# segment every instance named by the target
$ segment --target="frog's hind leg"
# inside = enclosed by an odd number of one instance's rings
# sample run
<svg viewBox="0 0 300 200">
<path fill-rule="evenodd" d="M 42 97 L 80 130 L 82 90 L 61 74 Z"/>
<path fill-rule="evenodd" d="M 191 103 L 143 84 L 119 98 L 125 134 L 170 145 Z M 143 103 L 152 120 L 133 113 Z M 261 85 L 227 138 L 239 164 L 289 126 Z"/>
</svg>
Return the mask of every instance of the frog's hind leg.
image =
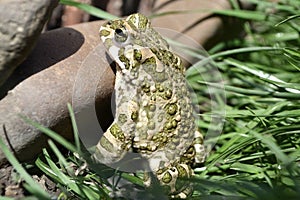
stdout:
<svg viewBox="0 0 300 200">
<path fill-rule="evenodd" d="M 126 139 L 124 132 L 123 132 L 118 124 L 119 123 L 114 122 L 107 130 L 103 135 L 96 146 L 96 148 L 95 152 L 92 156 L 93 160 L 98 163 L 109 164 L 115 163 L 122 159 L 128 150 L 130 146 L 130 140 Z"/>
<path fill-rule="evenodd" d="M 195 131 L 194 136 L 194 138 L 191 145 L 189 147 L 180 158 L 180 163 L 183 163 L 188 165 L 194 168 L 198 166 L 205 161 L 206 155 L 205 147 L 204 146 L 203 141 L 203 137 L 201 133 L 197 131 Z"/>
</svg>

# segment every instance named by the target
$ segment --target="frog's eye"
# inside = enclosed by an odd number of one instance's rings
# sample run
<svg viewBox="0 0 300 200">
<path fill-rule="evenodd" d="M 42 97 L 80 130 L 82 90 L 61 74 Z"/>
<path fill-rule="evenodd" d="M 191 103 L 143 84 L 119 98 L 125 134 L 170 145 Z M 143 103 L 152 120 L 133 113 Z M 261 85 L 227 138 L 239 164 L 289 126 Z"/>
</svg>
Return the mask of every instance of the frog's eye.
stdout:
<svg viewBox="0 0 300 200">
<path fill-rule="evenodd" d="M 115 31 L 115 32 L 114 36 L 116 41 L 120 43 L 123 43 L 127 40 L 128 36 L 127 31 L 123 29 L 117 28 Z"/>
</svg>

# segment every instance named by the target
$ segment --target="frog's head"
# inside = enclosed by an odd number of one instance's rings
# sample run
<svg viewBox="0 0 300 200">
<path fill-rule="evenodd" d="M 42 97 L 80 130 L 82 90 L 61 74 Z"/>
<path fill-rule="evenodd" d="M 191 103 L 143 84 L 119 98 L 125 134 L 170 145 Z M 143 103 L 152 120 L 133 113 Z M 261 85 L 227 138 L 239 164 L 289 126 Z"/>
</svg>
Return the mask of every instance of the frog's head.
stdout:
<svg viewBox="0 0 300 200">
<path fill-rule="evenodd" d="M 141 14 L 133 14 L 124 19 L 120 19 L 109 21 L 100 27 L 100 35 L 101 39 L 113 60 L 117 62 L 119 66 L 122 70 L 127 70 L 134 66 L 138 63 L 141 58 L 143 50 L 142 49 L 148 48 L 154 45 L 152 41 L 153 30 L 150 26 L 150 22 L 148 18 Z"/>
<path fill-rule="evenodd" d="M 151 28 L 150 24 L 150 20 L 145 16 L 141 14 L 133 14 L 124 19 L 120 19 L 109 21 L 100 27 L 100 35 L 101 39 L 113 60 L 117 62 L 118 66 L 123 70 L 127 70 L 133 68 L 139 64 L 142 58 L 144 59 L 148 56 L 150 51 L 157 48 L 159 41 L 164 41 L 161 37 L 155 30 Z"/>
<path fill-rule="evenodd" d="M 139 35 L 143 32 L 145 32 L 150 26 L 150 22 L 146 16 L 136 13 L 138 14 L 133 14 L 129 16 L 125 19 L 120 19 L 109 21 L 101 26 L 100 29 L 100 36 L 102 41 L 103 41 L 107 48 L 109 48 L 113 45 L 122 47 L 134 42 L 132 37 L 133 35 L 137 37 Z"/>
</svg>

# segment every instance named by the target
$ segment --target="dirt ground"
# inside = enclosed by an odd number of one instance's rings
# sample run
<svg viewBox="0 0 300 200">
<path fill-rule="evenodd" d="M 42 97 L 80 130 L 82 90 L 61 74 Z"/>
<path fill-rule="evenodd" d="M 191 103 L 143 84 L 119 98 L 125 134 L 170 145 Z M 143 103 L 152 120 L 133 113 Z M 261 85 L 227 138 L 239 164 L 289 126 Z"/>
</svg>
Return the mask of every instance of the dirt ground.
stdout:
<svg viewBox="0 0 300 200">
<path fill-rule="evenodd" d="M 13 168 L 13 167 L 9 165 L 6 165 L 1 168 L 0 169 L 0 196 L 12 197 L 16 199 L 19 199 L 26 196 L 31 195 L 24 189 L 23 184 L 24 182 Z M 57 198 L 61 191 L 57 188 L 55 183 L 54 183 L 48 178 L 44 175 L 37 175 L 40 173 L 35 173 L 33 172 L 38 170 L 31 170 L 33 171 L 32 178 L 38 182 L 41 186 L 47 192 L 52 196 Z"/>
</svg>

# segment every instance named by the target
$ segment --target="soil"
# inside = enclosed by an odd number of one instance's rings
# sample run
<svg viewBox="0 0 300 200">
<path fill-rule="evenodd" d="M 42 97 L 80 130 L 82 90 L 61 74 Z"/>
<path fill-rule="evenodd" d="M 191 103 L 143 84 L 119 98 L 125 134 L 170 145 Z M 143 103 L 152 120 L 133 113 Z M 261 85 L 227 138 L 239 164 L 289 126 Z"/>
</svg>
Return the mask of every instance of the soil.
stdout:
<svg viewBox="0 0 300 200">
<path fill-rule="evenodd" d="M 0 196 L 13 197 L 16 199 L 20 199 L 23 197 L 30 195 L 23 186 L 24 181 L 20 177 L 18 173 L 14 170 L 12 166 L 8 165 L 7 165 L 0 167 Z M 31 174 L 32 178 L 38 183 L 39 183 L 42 188 L 49 194 L 54 197 L 58 197 L 61 192 L 54 182 L 53 182 L 48 178 L 44 175 L 38 173 L 34 173 L 34 171 L 38 171 L 36 170 L 31 170 L 29 171 L 33 171 L 33 174 Z"/>
</svg>

